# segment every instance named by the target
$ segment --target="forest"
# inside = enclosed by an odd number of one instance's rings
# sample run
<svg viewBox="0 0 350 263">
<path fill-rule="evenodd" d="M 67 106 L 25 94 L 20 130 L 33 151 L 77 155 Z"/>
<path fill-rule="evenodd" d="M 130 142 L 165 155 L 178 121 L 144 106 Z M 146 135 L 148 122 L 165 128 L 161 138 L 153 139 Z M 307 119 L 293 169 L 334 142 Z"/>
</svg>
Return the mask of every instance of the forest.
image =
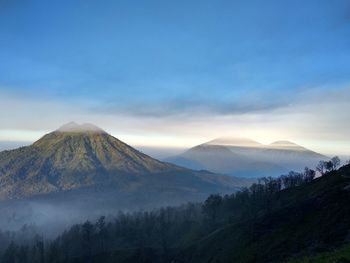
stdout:
<svg viewBox="0 0 350 263">
<path fill-rule="evenodd" d="M 130 213 L 120 213 L 116 216 L 102 216 L 95 222 L 87 221 L 83 223 L 74 225 L 52 240 L 47 240 L 35 226 L 23 226 L 19 232 L 0 232 L 1 259 L 2 263 L 47 262 L 100 262 L 112 262 L 116 260 L 120 262 L 186 262 L 188 248 L 225 227 L 261 218 L 272 213 L 277 207 L 282 206 L 284 196 L 290 191 L 312 184 L 316 181 L 329 176 L 335 172 L 340 163 L 336 156 L 329 162 L 320 162 L 318 168 L 322 167 L 322 176 L 315 179 L 316 172 L 306 167 L 303 173 L 291 172 L 276 178 L 269 177 L 263 178 L 249 187 L 228 195 L 213 194 L 202 203 L 190 203 L 175 207 L 166 207 L 149 211 L 141 211 Z"/>
</svg>

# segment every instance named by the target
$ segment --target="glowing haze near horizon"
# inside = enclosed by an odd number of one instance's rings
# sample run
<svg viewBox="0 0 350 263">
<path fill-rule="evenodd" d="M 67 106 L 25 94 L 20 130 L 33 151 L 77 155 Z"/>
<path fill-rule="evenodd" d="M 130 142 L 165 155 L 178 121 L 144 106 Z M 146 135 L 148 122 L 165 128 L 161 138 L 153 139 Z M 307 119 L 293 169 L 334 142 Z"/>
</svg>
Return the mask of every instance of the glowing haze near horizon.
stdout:
<svg viewBox="0 0 350 263">
<path fill-rule="evenodd" d="M 290 140 L 319 152 L 329 154 L 350 154 L 350 5 L 348 0 L 280 1 L 151 1 L 24 1 L 0 0 L 0 141 L 32 141 L 70 121 L 93 123 L 132 145 L 166 147 L 189 147 L 221 136 L 248 137 L 264 143 L 280 140 Z"/>
</svg>

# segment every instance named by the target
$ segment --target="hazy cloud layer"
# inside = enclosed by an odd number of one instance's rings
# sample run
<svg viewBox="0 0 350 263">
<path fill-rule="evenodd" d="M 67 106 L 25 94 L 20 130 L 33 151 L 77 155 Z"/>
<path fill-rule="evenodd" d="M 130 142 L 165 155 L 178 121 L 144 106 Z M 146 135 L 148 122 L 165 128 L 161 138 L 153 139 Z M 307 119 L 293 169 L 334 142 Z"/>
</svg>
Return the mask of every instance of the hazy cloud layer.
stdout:
<svg viewBox="0 0 350 263">
<path fill-rule="evenodd" d="M 287 96 L 282 96 L 277 98 L 273 95 L 269 96 L 264 96 L 270 98 L 258 97 L 260 95 L 255 95 L 255 97 L 243 96 L 240 98 L 225 98 L 221 100 L 219 99 L 201 98 L 194 94 L 192 94 L 185 98 L 165 98 L 162 100 L 154 102 L 145 102 L 137 103 L 129 101 L 127 105 L 118 102 L 114 103 L 109 101 L 100 105 L 91 108 L 92 112 L 98 112 L 106 114 L 122 114 L 133 115 L 139 117 L 162 118 L 168 118 L 181 116 L 186 118 L 216 115 L 232 115 L 265 112 L 286 107 L 287 101 Z"/>
<path fill-rule="evenodd" d="M 239 101 L 243 106 L 238 104 L 237 108 L 225 110 L 229 107 L 218 102 L 211 102 L 210 107 L 206 104 L 189 104 L 182 108 L 180 102 L 175 103 L 176 111 L 170 110 L 171 114 L 161 106 L 154 105 L 156 111 L 163 114 L 147 114 L 142 109 L 147 109 L 147 105 L 139 105 L 138 110 L 130 111 L 116 107 L 109 111 L 105 108 L 92 111 L 90 104 L 64 104 L 63 102 L 21 98 L 15 94 L 10 95 L 2 93 L 0 97 L 0 136 L 2 140 L 17 140 L 21 136 L 22 140 L 35 139 L 44 133 L 57 128 L 62 124 L 74 120 L 80 122 L 90 122 L 95 123 L 115 135 L 133 144 L 141 145 L 176 146 L 190 146 L 215 137 L 227 135 L 245 137 L 251 137 L 264 142 L 280 139 L 292 139 L 324 152 L 334 152 L 338 151 L 345 153 L 350 145 L 349 135 L 350 125 L 348 112 L 350 112 L 350 88 L 346 87 L 331 90 L 325 87 L 321 88 L 305 89 L 293 95 L 281 99 L 283 105 L 278 101 L 268 106 L 259 104 L 259 99 L 256 100 L 257 105 L 248 108 L 250 101 Z M 288 99 L 289 103 L 284 102 Z"/>
</svg>

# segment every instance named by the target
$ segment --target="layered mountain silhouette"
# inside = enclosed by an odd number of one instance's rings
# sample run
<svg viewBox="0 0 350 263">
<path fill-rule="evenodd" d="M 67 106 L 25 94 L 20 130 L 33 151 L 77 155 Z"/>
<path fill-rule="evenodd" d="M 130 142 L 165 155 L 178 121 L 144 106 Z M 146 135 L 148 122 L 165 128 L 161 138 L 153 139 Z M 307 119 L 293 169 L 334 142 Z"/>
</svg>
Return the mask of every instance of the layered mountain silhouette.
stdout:
<svg viewBox="0 0 350 263">
<path fill-rule="evenodd" d="M 5 229 L 16 229 L 26 224 L 33 224 L 44 226 L 55 225 L 55 231 L 62 229 L 74 222 L 79 222 L 84 219 L 93 219 L 104 214 L 114 214 L 120 211 L 133 211 L 143 209 L 151 209 L 162 206 L 177 205 L 191 201 L 202 201 L 211 193 L 229 193 L 253 182 L 246 179 L 215 174 L 207 171 L 196 171 L 159 161 L 146 155 L 117 139 L 98 127 L 90 124 L 79 125 L 75 123 L 69 123 L 43 137 L 31 145 L 8 151 L 0 152 L 0 219 L 0 228 Z M 48 233 L 54 229 L 46 229 Z"/>
<path fill-rule="evenodd" d="M 292 170 L 300 170 L 307 166 L 315 166 L 318 161 L 322 159 L 327 159 L 327 157 L 307 149 L 294 143 L 287 141 L 277 141 L 268 145 L 264 145 L 250 139 L 229 137 L 221 137 L 194 147 L 177 156 L 167 158 L 166 161 L 179 165 L 193 169 L 205 169 L 214 172 L 237 176 L 250 177 L 273 176 L 277 176 Z"/>
<path fill-rule="evenodd" d="M 298 170 L 302 169 L 306 166 L 315 167 L 318 161 L 328 159 L 328 157 L 313 151 L 289 141 L 276 141 L 265 147 L 261 151 L 256 154 L 256 158 L 258 158 L 261 160 L 273 162 L 278 163 L 282 166 L 290 170 Z"/>
<path fill-rule="evenodd" d="M 241 186 L 246 183 L 239 179 L 233 179 L 215 175 L 208 172 L 198 172 L 156 160 L 138 151 L 95 126 L 90 124 L 79 125 L 75 123 L 69 123 L 55 131 L 44 136 L 32 145 L 9 151 L 0 152 L 0 200 L 27 197 L 43 194 L 54 193 L 92 187 L 100 187 L 107 186 L 111 189 L 122 192 L 148 191 L 157 189 L 162 192 L 168 190 L 175 191 L 200 192 L 204 193 L 219 192 Z"/>
</svg>

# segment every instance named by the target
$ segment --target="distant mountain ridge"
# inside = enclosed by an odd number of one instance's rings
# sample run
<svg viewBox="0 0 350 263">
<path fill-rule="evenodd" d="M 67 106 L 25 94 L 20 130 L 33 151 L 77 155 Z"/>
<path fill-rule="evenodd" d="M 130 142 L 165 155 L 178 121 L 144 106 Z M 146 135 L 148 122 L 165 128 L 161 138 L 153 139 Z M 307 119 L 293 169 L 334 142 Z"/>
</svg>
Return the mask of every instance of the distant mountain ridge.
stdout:
<svg viewBox="0 0 350 263">
<path fill-rule="evenodd" d="M 281 140 L 282 141 L 277 141 L 273 142 L 266 146 L 266 148 L 274 149 L 278 148 L 276 149 L 293 150 L 306 151 L 310 151 L 310 150 L 295 143 L 289 141 Z"/>
<path fill-rule="evenodd" d="M 319 160 L 329 158 L 289 141 L 277 141 L 268 145 L 264 145 L 253 140 L 245 138 L 225 137 L 220 137 L 192 148 L 181 154 L 173 157 L 167 158 L 166 161 L 179 165 L 191 168 L 200 169 L 206 169 L 214 172 L 237 176 L 250 177 L 277 176 L 292 170 L 300 170 L 307 166 L 313 167 Z M 214 148 L 216 152 L 220 152 L 220 154 L 213 153 Z"/>
<path fill-rule="evenodd" d="M 264 146 L 264 145 L 251 139 L 246 138 L 228 137 L 221 137 L 214 139 L 204 144 L 216 145 L 241 147 L 250 148 L 259 148 Z"/>
<path fill-rule="evenodd" d="M 176 189 L 198 192 L 219 192 L 223 190 L 242 186 L 243 182 L 239 179 L 232 179 L 214 175 L 207 172 L 197 172 L 168 163 L 161 162 L 140 152 L 110 135 L 103 130 L 91 124 L 83 124 L 69 123 L 48 134 L 29 146 L 9 151 L 0 152 L 0 199 L 22 198 L 36 195 L 52 193 L 103 185 L 114 186 L 114 190 L 124 192 L 149 190 L 153 188 Z"/>
</svg>

